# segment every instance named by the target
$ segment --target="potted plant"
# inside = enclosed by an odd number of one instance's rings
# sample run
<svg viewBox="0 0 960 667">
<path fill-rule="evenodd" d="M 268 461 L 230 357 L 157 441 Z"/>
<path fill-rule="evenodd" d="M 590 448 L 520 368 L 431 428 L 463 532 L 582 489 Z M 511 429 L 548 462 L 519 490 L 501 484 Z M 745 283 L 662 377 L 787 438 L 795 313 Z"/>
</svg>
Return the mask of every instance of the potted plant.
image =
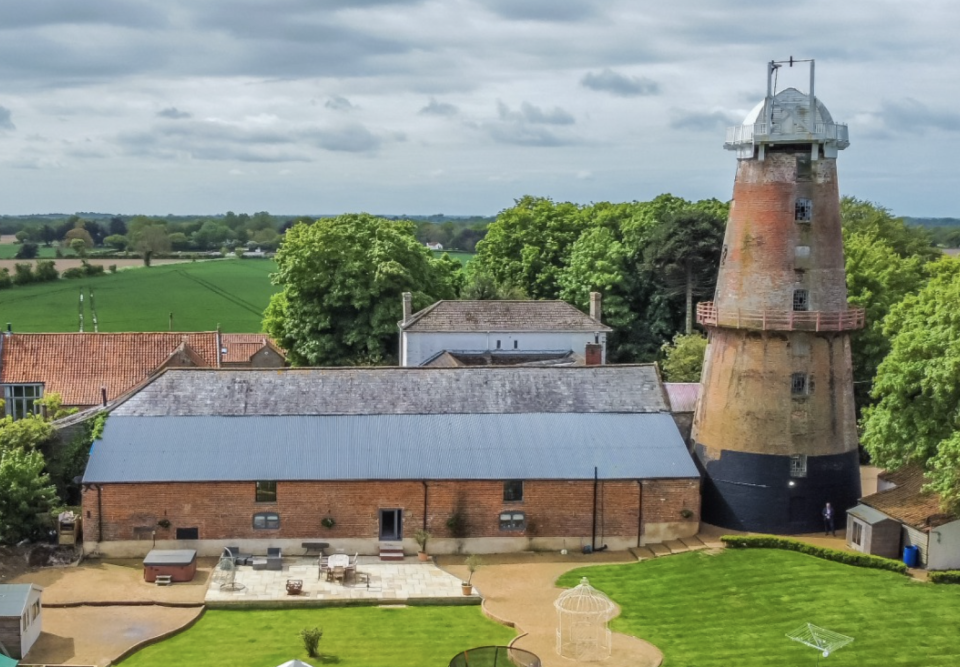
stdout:
<svg viewBox="0 0 960 667">
<path fill-rule="evenodd" d="M 431 535 L 428 531 L 421 529 L 414 534 L 414 538 L 419 546 L 418 559 L 422 562 L 428 561 L 428 555 L 426 551 L 426 545 L 431 536 Z"/>
<path fill-rule="evenodd" d="M 330 516 L 327 516 L 321 519 L 321 524 L 324 528 L 331 529 L 337 524 L 334 518 Z"/>
<path fill-rule="evenodd" d="M 470 595 L 472 592 L 472 577 L 475 572 L 482 564 L 482 560 L 476 555 L 472 554 L 466 558 L 465 563 L 469 573 L 468 579 L 462 583 L 462 591 L 463 595 Z"/>
</svg>

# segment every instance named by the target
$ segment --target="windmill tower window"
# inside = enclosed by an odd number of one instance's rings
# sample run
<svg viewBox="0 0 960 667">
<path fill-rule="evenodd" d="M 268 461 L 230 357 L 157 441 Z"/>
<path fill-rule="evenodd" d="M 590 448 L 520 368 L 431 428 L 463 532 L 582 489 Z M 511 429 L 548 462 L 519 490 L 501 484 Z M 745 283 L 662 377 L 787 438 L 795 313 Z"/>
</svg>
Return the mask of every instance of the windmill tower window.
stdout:
<svg viewBox="0 0 960 667">
<path fill-rule="evenodd" d="M 791 376 L 791 394 L 796 397 L 809 395 L 813 390 L 813 380 L 807 373 L 793 373 Z"/>
<path fill-rule="evenodd" d="M 809 295 L 807 290 L 803 289 L 798 289 L 793 291 L 793 311 L 805 311 L 809 310 Z"/>
<path fill-rule="evenodd" d="M 810 222 L 812 219 L 812 202 L 810 199 L 802 198 L 798 198 L 795 202 L 795 221 L 800 222 Z"/>
</svg>

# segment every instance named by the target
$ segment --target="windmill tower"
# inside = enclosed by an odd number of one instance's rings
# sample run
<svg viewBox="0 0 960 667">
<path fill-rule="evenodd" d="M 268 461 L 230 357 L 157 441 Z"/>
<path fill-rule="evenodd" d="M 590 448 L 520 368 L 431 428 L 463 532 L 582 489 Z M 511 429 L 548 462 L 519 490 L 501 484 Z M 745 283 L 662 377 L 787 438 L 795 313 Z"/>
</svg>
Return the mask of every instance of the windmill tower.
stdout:
<svg viewBox="0 0 960 667">
<path fill-rule="evenodd" d="M 724 147 L 737 153 L 738 165 L 714 302 L 698 304 L 698 322 L 707 328 L 709 341 L 702 377 L 703 389 L 692 426 L 695 454 L 705 474 L 702 520 L 728 528 L 777 533 L 815 532 L 823 528 L 820 511 L 828 501 L 837 509 L 836 524 L 843 527 L 843 511 L 855 504 L 861 493 L 853 392 L 850 332 L 864 326 L 864 312 L 847 304 L 836 157 L 849 143 L 847 126 L 835 122 L 824 105 L 814 96 L 814 61 L 791 60 L 767 63 L 767 94 L 740 125 L 729 129 Z M 809 62 L 810 88 L 806 94 L 791 87 L 776 93 L 775 82 L 779 67 Z"/>
</svg>

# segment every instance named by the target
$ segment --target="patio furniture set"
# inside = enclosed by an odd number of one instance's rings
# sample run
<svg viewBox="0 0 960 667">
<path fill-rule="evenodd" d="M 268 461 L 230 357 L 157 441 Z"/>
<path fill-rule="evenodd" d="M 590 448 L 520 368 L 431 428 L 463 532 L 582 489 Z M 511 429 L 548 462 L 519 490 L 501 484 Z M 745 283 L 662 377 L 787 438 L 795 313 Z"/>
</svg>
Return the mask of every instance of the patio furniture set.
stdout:
<svg viewBox="0 0 960 667">
<path fill-rule="evenodd" d="M 278 571 L 282 570 L 282 558 L 281 549 L 272 547 L 267 549 L 267 555 L 264 557 L 251 554 L 242 553 L 239 547 L 230 546 L 224 548 L 233 559 L 235 565 L 248 565 L 252 566 L 254 570 L 269 570 Z"/>
<path fill-rule="evenodd" d="M 357 571 L 358 552 L 352 558 L 345 554 L 338 553 L 328 556 L 321 555 L 318 560 L 318 581 L 325 576 L 327 581 L 345 584 L 348 579 L 352 579 L 355 582 L 363 575 Z"/>
</svg>

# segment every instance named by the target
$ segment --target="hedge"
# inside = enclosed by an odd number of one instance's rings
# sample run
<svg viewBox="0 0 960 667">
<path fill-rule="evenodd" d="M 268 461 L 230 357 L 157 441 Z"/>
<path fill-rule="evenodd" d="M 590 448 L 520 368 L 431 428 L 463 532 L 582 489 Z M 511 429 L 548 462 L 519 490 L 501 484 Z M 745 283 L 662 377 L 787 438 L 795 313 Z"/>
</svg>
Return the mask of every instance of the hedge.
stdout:
<svg viewBox="0 0 960 667">
<path fill-rule="evenodd" d="M 929 579 L 932 583 L 941 584 L 960 584 L 960 570 L 948 570 L 944 571 L 931 571 L 929 574 Z"/>
<path fill-rule="evenodd" d="M 850 552 L 816 546 L 792 539 L 769 535 L 743 536 L 725 535 L 720 538 L 726 545 L 732 548 L 765 548 L 795 551 L 823 559 L 860 567 L 887 570 L 907 575 L 907 568 L 905 564 L 896 560 L 855 552 Z"/>
</svg>

